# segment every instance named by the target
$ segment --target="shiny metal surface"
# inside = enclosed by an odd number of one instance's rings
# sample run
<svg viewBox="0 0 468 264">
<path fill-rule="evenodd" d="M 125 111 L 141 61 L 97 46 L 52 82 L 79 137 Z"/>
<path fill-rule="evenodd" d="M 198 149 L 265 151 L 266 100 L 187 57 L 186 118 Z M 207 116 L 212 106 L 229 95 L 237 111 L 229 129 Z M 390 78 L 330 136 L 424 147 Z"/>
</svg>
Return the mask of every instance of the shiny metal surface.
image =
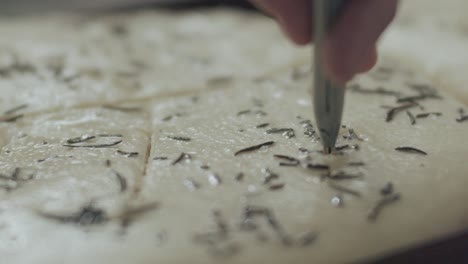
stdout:
<svg viewBox="0 0 468 264">
<path fill-rule="evenodd" d="M 314 84 L 312 88 L 313 103 L 316 121 L 324 147 L 324 152 L 328 153 L 332 152 L 335 146 L 340 127 L 344 102 L 344 95 L 345 91 L 343 87 L 327 78 L 326 74 L 322 66 L 321 55 L 322 47 L 328 33 L 340 11 L 344 1 L 340 0 L 313 0 L 313 34 L 315 46 L 314 51 Z"/>
</svg>

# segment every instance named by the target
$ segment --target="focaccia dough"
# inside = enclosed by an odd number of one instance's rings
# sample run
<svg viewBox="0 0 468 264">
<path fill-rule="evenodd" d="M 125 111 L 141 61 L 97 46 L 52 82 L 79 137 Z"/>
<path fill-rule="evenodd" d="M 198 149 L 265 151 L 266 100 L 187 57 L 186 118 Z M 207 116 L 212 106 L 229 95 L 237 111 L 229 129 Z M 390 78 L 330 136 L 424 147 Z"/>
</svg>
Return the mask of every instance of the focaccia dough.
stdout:
<svg viewBox="0 0 468 264">
<path fill-rule="evenodd" d="M 6 110 L 24 104 L 29 106 L 24 112 L 35 112 L 39 110 L 54 110 L 58 108 L 77 106 L 87 106 L 152 96 L 165 97 L 199 90 L 204 88 L 206 84 L 221 78 L 253 78 L 280 67 L 284 67 L 298 60 L 308 58 L 308 50 L 295 48 L 281 34 L 271 21 L 254 14 L 222 10 L 200 12 L 166 12 L 150 11 L 133 14 L 109 16 L 102 15 L 76 16 L 78 15 L 23 18 L 3 18 L 0 23 L 0 87 L 2 93 L 0 110 Z M 262 41 L 255 37 L 258 32 L 262 32 Z M 214 25 L 212 21 L 221 21 Z"/>
<path fill-rule="evenodd" d="M 342 263 L 373 257 L 468 228 L 466 205 L 460 201 L 468 198 L 465 188 L 467 167 L 464 163 L 467 147 L 464 137 L 468 131 L 467 125 L 456 122 L 458 108 L 462 105 L 443 92 L 438 93 L 444 99 L 429 99 L 420 101 L 421 106 L 410 109 L 414 116 L 423 113 L 436 112 L 442 115 L 419 118 L 414 126 L 404 111 L 397 114 L 391 122 L 385 122 L 387 110 L 381 106 L 397 106 L 395 96 L 364 94 L 350 90 L 347 94 L 343 131 L 337 145 L 358 145 L 360 150 L 346 149 L 344 155 L 325 157 L 317 152 L 321 147 L 319 142 L 304 135 L 304 128 L 300 121 L 313 120 L 311 107 L 306 89 L 308 85 L 307 78 L 297 81 L 272 79 L 261 83 L 238 83 L 231 89 L 202 95 L 195 103 L 184 97 L 179 103 L 169 102 L 155 107 L 156 129 L 153 139 L 152 157 L 169 157 L 167 161 L 151 160 L 143 189 L 146 196 L 161 201 L 162 206 L 158 217 L 145 219 L 145 224 L 154 228 L 163 226 L 177 243 L 168 243 L 168 249 L 159 256 L 162 262 L 181 263 L 189 259 L 194 263 L 219 263 L 219 256 L 234 254 L 226 263 L 312 263 Z M 431 87 L 424 78 L 398 64 L 387 63 L 368 75 L 360 78 L 352 86 L 358 85 L 362 89 L 383 89 L 401 93 L 401 98 L 418 94 L 409 86 Z M 362 179 L 338 181 L 334 183 L 359 193 L 359 197 L 344 192 L 344 208 L 335 208 L 331 201 L 339 191 L 328 186 L 330 180 L 322 179 L 324 171 L 277 166 L 281 161 L 272 156 L 278 154 L 299 158 L 305 156 L 298 148 L 308 148 L 312 164 L 330 164 L 333 174 L 344 172 L 349 175 L 362 175 Z M 285 243 L 261 217 L 257 218 L 261 231 L 241 229 L 243 211 L 250 206 L 261 206 L 271 209 L 291 244 Z M 200 233 L 215 232 L 213 210 L 221 212 L 226 221 L 229 232 L 227 239 L 215 240 L 215 245 L 194 240 Z M 369 212 L 382 197 L 381 190 L 389 181 L 394 185 L 394 192 L 401 196 L 399 201 L 384 208 L 375 222 L 369 220 Z M 274 145 L 261 150 L 236 156 L 236 150 L 274 140 Z M 300 248 L 301 236 L 311 232 L 318 234 L 317 241 L 309 247 Z M 293 128 L 296 136 L 289 139 L 282 134 L 269 135 L 268 130 L 274 128 Z M 413 147 L 426 151 L 427 155 L 399 152 L 394 149 L 405 146 Z M 160 118 L 188 109 L 186 114 L 170 122 L 160 123 Z M 265 185 L 266 168 L 280 177 Z M 192 159 L 173 165 L 181 153 L 191 154 Z M 169 139 L 170 136 L 191 137 L 191 142 L 180 142 Z M 347 141 L 350 128 L 354 130 L 357 137 Z M 348 164 L 362 161 L 366 166 L 354 167 Z M 244 181 L 235 181 L 238 173 L 244 173 Z M 278 184 L 285 186 L 274 192 L 269 188 Z M 266 128 L 255 128 L 262 123 L 270 123 Z M 383 83 L 375 78 L 389 78 Z M 257 240 L 266 234 L 266 241 Z M 200 250 L 207 254 L 204 258 Z"/>
<path fill-rule="evenodd" d="M 82 207 L 84 203 L 96 198 L 123 193 L 132 193 L 136 187 L 135 185 L 142 177 L 148 152 L 149 134 L 148 118 L 142 113 L 124 113 L 115 110 L 97 109 L 72 110 L 35 117 L 27 118 L 19 121 L 16 130 L 9 133 L 13 136 L 2 150 L 0 157 L 0 170 L 2 174 L 0 193 L 2 201 L 6 205 L 25 207 L 35 210 L 61 212 L 73 212 Z M 84 138 L 96 137 L 79 143 L 68 142 L 69 139 Z M 116 145 L 107 147 L 98 147 L 103 144 Z"/>
<path fill-rule="evenodd" d="M 421 58 L 403 59 L 405 52 L 396 52 L 391 33 L 381 47 L 383 56 L 376 69 L 349 84 L 338 152 L 324 157 L 314 121 L 310 96 L 310 50 L 292 49 L 270 20 L 241 12 L 213 10 L 186 12 L 149 12 L 103 16 L 64 16 L 0 21 L 0 88 L 1 92 L 0 153 L 0 254 L 4 263 L 19 264 L 143 263 L 346 263 L 378 258 L 405 248 L 468 229 L 467 201 L 468 166 L 466 162 L 468 125 L 466 105 L 452 97 L 437 75 L 426 75 Z M 401 111 L 392 110 L 399 106 L 409 106 Z M 17 120 L 3 122 L 16 116 Z"/>
<path fill-rule="evenodd" d="M 454 94 L 461 100 L 468 104 L 468 96 L 467 81 L 465 70 L 468 66 L 468 20 L 464 12 L 468 7 L 468 2 L 461 0 L 435 1 L 415 0 L 413 1 L 401 1 L 400 11 L 396 20 L 384 35 L 383 39 L 380 43 L 380 52 L 398 58 L 406 64 L 412 65 L 429 74 L 435 83 Z"/>
</svg>

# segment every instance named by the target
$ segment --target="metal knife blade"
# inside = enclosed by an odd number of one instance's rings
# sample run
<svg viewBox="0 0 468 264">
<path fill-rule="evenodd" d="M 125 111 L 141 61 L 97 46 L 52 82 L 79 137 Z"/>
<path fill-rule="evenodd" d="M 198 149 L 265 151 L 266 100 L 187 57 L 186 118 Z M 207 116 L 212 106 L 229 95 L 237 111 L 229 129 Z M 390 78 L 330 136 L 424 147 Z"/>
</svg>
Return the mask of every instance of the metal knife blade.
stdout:
<svg viewBox="0 0 468 264">
<path fill-rule="evenodd" d="M 344 1 L 342 0 L 313 0 L 313 17 L 312 21 L 313 27 L 314 45 L 314 84 L 312 88 L 313 103 L 317 126 L 319 131 L 324 148 L 324 153 L 331 153 L 334 149 L 340 128 L 344 103 L 344 97 L 345 89 L 341 85 L 334 82 L 327 77 L 322 65 L 321 54 L 324 42 L 340 11 Z"/>
</svg>

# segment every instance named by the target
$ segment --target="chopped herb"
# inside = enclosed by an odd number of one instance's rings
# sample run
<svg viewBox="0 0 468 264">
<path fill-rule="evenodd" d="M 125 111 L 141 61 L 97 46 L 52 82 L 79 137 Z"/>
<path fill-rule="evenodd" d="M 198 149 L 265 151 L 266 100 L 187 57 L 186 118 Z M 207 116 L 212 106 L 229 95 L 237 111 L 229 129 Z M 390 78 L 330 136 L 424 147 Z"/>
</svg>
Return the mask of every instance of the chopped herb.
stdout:
<svg viewBox="0 0 468 264">
<path fill-rule="evenodd" d="M 24 117 L 24 114 L 17 114 L 19 115 L 9 116 L 0 117 L 0 122 L 10 123 L 15 122 L 19 119 Z"/>
<path fill-rule="evenodd" d="M 261 110 L 258 110 L 254 112 L 257 116 L 266 116 L 267 114 L 267 113 Z"/>
<path fill-rule="evenodd" d="M 213 215 L 214 221 L 216 224 L 218 232 L 224 234 L 228 235 L 227 234 L 229 230 L 228 225 L 224 219 L 222 214 L 220 210 L 213 210 Z"/>
<path fill-rule="evenodd" d="M 171 115 L 169 116 L 167 116 L 162 119 L 162 121 L 166 121 L 165 122 L 172 120 L 173 116 Z"/>
<path fill-rule="evenodd" d="M 20 168 L 15 168 L 15 169 L 12 174 L 11 178 L 13 181 L 17 181 L 18 179 L 18 177 L 20 173 Z"/>
<path fill-rule="evenodd" d="M 356 197 L 361 197 L 361 193 L 357 191 L 350 189 L 332 182 L 329 182 L 329 187 L 337 191 L 344 193 L 349 194 Z"/>
<path fill-rule="evenodd" d="M 280 161 L 279 166 L 290 167 L 294 167 L 300 165 L 300 160 L 297 159 L 293 157 L 282 155 L 274 155 L 274 157 L 280 160 L 284 160 L 286 162 L 281 162 Z"/>
<path fill-rule="evenodd" d="M 364 139 L 363 139 L 357 135 L 357 134 L 354 129 L 350 128 L 347 129 L 347 134 L 342 137 L 347 140 L 351 140 L 355 139 L 359 141 L 364 141 Z"/>
<path fill-rule="evenodd" d="M 313 126 L 312 121 L 310 120 L 303 120 L 299 122 L 301 125 L 305 127 L 306 126 Z M 299 116 L 296 118 L 301 119 L 303 119 Z"/>
<path fill-rule="evenodd" d="M 464 109 L 461 108 L 460 110 L 459 108 L 460 118 L 456 119 L 457 122 L 460 123 L 468 121 L 468 115 L 465 115 L 465 113 Z"/>
<path fill-rule="evenodd" d="M 306 165 L 306 168 L 312 170 L 328 170 L 331 168 L 327 165 L 323 164 L 312 164 L 310 163 Z"/>
<path fill-rule="evenodd" d="M 365 163 L 363 162 L 352 162 L 348 163 L 349 166 L 354 167 L 358 167 L 365 166 Z"/>
<path fill-rule="evenodd" d="M 168 160 L 168 157 L 154 157 L 153 160 L 158 160 L 163 161 L 164 160 Z"/>
<path fill-rule="evenodd" d="M 385 196 L 389 195 L 393 193 L 394 187 L 392 183 L 390 182 L 388 182 L 380 191 L 381 195 Z"/>
<path fill-rule="evenodd" d="M 270 141 L 261 144 L 249 147 L 240 150 L 235 153 L 234 156 L 237 156 L 242 154 L 251 152 L 261 150 L 263 148 L 273 146 L 275 142 L 274 141 Z"/>
<path fill-rule="evenodd" d="M 299 148 L 298 150 L 303 153 L 310 153 L 310 151 L 308 149 L 304 148 Z"/>
<path fill-rule="evenodd" d="M 442 116 L 442 113 L 438 112 L 433 112 L 431 113 L 423 113 L 416 115 L 416 118 L 426 118 L 430 116 L 438 116 L 436 117 Z"/>
<path fill-rule="evenodd" d="M 286 184 L 280 183 L 282 184 L 275 184 L 268 187 L 270 191 L 271 190 L 274 191 L 283 189 L 285 185 Z"/>
<path fill-rule="evenodd" d="M 253 111 L 249 110 L 244 110 L 239 112 L 238 111 L 237 116 L 247 115 L 245 114 L 249 114 Z"/>
<path fill-rule="evenodd" d="M 98 209 L 91 206 L 87 206 L 82 208 L 79 212 L 66 216 L 57 215 L 46 213 L 39 213 L 42 217 L 50 219 L 66 224 L 70 223 L 75 224 L 82 226 L 86 226 L 99 225 L 103 224 L 109 221 L 109 217 L 107 215 L 102 209 Z"/>
<path fill-rule="evenodd" d="M 425 155 L 429 155 L 427 153 L 423 151 L 413 147 L 399 147 L 395 149 L 397 151 L 409 153 Z"/>
<path fill-rule="evenodd" d="M 117 153 L 124 156 L 128 158 L 136 157 L 140 154 L 137 152 L 127 152 L 119 150 L 117 150 Z"/>
<path fill-rule="evenodd" d="M 179 157 L 171 164 L 174 165 L 175 165 L 183 161 L 190 161 L 192 157 L 191 156 L 190 154 L 185 153 L 181 153 Z"/>
<path fill-rule="evenodd" d="M 138 107 L 126 107 L 110 105 L 104 105 L 103 108 L 111 110 L 119 111 L 124 112 L 141 112 L 142 110 L 142 108 Z"/>
<path fill-rule="evenodd" d="M 281 162 L 280 161 L 279 166 L 284 167 L 296 167 L 300 165 L 299 163 L 291 163 L 285 162 Z"/>
<path fill-rule="evenodd" d="M 172 136 L 168 136 L 167 138 L 178 141 L 186 142 L 190 142 L 192 139 L 188 137 Z"/>
<path fill-rule="evenodd" d="M 267 127 L 271 124 L 269 123 L 262 123 L 264 124 L 260 124 L 255 127 L 256 128 L 258 129 Z"/>
<path fill-rule="evenodd" d="M 125 25 L 121 24 L 113 24 L 110 29 L 111 33 L 115 35 L 120 37 L 128 35 L 128 30 Z"/>
<path fill-rule="evenodd" d="M 239 182 L 243 181 L 244 177 L 245 177 L 244 173 L 241 172 L 237 174 L 235 178 L 235 180 Z"/>
<path fill-rule="evenodd" d="M 394 194 L 387 195 L 382 198 L 382 199 L 378 201 L 374 207 L 370 211 L 368 215 L 368 220 L 372 222 L 376 221 L 382 210 L 384 208 L 400 200 L 402 196 L 398 193 Z"/>
<path fill-rule="evenodd" d="M 411 125 L 415 125 L 416 123 L 416 119 L 414 115 L 409 111 L 406 111 L 407 114 L 410 120 L 411 124 Z"/>
<path fill-rule="evenodd" d="M 318 234 L 315 232 L 309 232 L 302 236 L 298 239 L 297 243 L 299 247 L 306 247 L 311 245 L 315 242 L 316 242 L 318 238 Z"/>
<path fill-rule="evenodd" d="M 96 136 L 90 135 L 84 135 L 80 137 L 69 139 L 65 142 L 68 143 L 63 145 L 68 147 L 95 148 L 102 148 L 114 146 L 121 143 L 123 141 L 118 141 L 113 143 L 107 144 L 86 145 L 76 145 L 74 144 L 83 143 L 94 139 L 97 137 L 123 137 L 123 136 L 119 134 L 113 135 L 105 134 L 101 134 Z"/>
<path fill-rule="evenodd" d="M 345 172 L 341 171 L 335 174 L 331 174 L 326 176 L 331 180 L 339 181 L 342 180 L 352 180 L 364 178 L 362 174 L 346 174 Z"/>
<path fill-rule="evenodd" d="M 130 207 L 126 209 L 125 210 L 119 217 L 121 221 L 121 226 L 124 228 L 128 227 L 130 224 L 138 218 L 149 212 L 159 208 L 159 203 L 155 202 L 154 203 L 150 203 L 146 204 L 136 207 Z"/>
<path fill-rule="evenodd" d="M 418 106 L 419 105 L 413 102 L 404 105 L 392 108 L 387 112 L 386 121 L 387 122 L 389 122 L 393 120 L 396 114 L 397 114 L 402 111 Z"/>
<path fill-rule="evenodd" d="M 214 223 L 216 224 L 216 229 L 212 231 L 204 233 L 199 234 L 195 234 L 193 240 L 197 243 L 201 244 L 208 247 L 209 251 L 213 256 L 218 257 L 232 257 L 240 251 L 240 246 L 234 243 L 225 244 L 229 237 L 229 227 L 227 223 L 222 215 L 221 211 L 217 210 L 213 210 L 212 214 Z"/>
<path fill-rule="evenodd" d="M 269 227 L 274 231 L 281 242 L 286 246 L 291 244 L 291 240 L 285 233 L 283 229 L 270 209 L 263 207 L 247 206 L 244 210 L 243 219 L 241 225 L 242 230 L 250 231 L 258 228 L 255 222 L 255 217 L 264 217 L 266 220 Z"/>
<path fill-rule="evenodd" d="M 119 183 L 120 189 L 121 192 L 125 192 L 127 189 L 127 182 L 125 178 L 126 177 L 124 177 L 118 172 L 114 170 L 113 169 L 113 173 L 116 177 Z"/>
<path fill-rule="evenodd" d="M 280 160 L 283 160 L 291 163 L 298 164 L 300 163 L 300 160 L 296 158 L 290 156 L 282 155 L 274 155 L 274 157 Z"/>
<path fill-rule="evenodd" d="M 111 161 L 110 160 L 106 160 L 106 164 L 105 162 L 106 166 L 107 167 L 111 167 Z"/>
<path fill-rule="evenodd" d="M 83 135 L 83 136 L 75 138 L 69 139 L 66 141 L 68 144 L 75 144 L 85 142 L 96 138 L 96 136 L 87 135 Z"/>
<path fill-rule="evenodd" d="M 108 137 L 118 137 L 122 138 L 124 136 L 121 134 L 100 134 L 96 136 L 99 137 L 105 137 L 103 138 Z"/>
<path fill-rule="evenodd" d="M 4 112 L 5 115 L 10 115 L 14 113 L 24 109 L 28 107 L 28 104 L 23 104 L 21 105 L 20 105 Z"/>
<path fill-rule="evenodd" d="M 412 96 L 406 97 L 397 99 L 397 103 L 401 103 L 414 102 L 427 99 L 442 99 L 439 95 L 435 94 L 420 94 L 422 95 Z"/>
<path fill-rule="evenodd" d="M 77 79 L 81 77 L 80 76 L 79 74 L 74 74 L 74 75 L 63 77 L 58 77 L 59 81 L 60 79 L 65 83 L 70 84 L 72 86 L 71 82 L 72 82 Z"/>
<path fill-rule="evenodd" d="M 467 121 L 468 121 L 468 115 L 466 116 L 464 116 L 456 120 L 457 122 L 461 123 Z"/>
<path fill-rule="evenodd" d="M 170 115 L 163 118 L 163 119 L 161 120 L 166 122 L 171 120 L 177 117 L 181 117 L 185 115 L 184 113 L 175 113 L 174 115 Z"/>
<path fill-rule="evenodd" d="M 228 83 L 232 81 L 233 79 L 233 77 L 229 76 L 218 76 L 220 77 L 216 77 L 209 79 L 206 81 L 208 85 L 213 86 L 223 85 Z"/>
<path fill-rule="evenodd" d="M 350 88 L 351 91 L 362 94 L 374 94 L 388 96 L 400 96 L 400 93 L 391 90 L 387 90 L 381 87 L 380 87 L 376 89 L 365 89 L 361 87 L 362 86 L 356 84 L 351 87 Z"/>
<path fill-rule="evenodd" d="M 33 65 L 27 63 L 21 62 L 16 59 L 15 60 L 10 66 L 2 68 L 0 68 L 0 76 L 9 76 L 14 73 L 16 72 L 21 73 L 32 73 L 30 74 L 36 73 L 36 70 Z"/>
<path fill-rule="evenodd" d="M 273 172 L 268 169 L 263 169 L 263 173 L 265 174 L 265 178 L 264 176 L 263 182 L 264 184 L 268 184 L 272 181 L 279 178 L 279 175 Z"/>
<path fill-rule="evenodd" d="M 437 93 L 437 89 L 433 87 L 432 87 L 428 84 L 407 84 L 411 89 L 416 91 L 422 94 L 432 94 Z"/>
<path fill-rule="evenodd" d="M 63 146 L 67 147 L 76 148 L 106 148 L 115 146 L 123 142 L 121 141 L 123 140 L 119 140 L 112 143 L 106 144 L 88 145 L 82 145 L 64 144 Z"/>
<path fill-rule="evenodd" d="M 26 181 L 31 180 L 33 179 L 34 175 L 30 175 L 30 177 L 26 179 L 22 179 L 19 177 L 21 172 L 21 169 L 16 167 L 10 176 L 5 176 L 7 175 L 0 174 L 0 180 L 12 181 L 16 183 L 14 184 L 17 184 L 17 182 L 22 182 Z"/>
<path fill-rule="evenodd" d="M 342 145 L 344 146 L 339 146 L 335 147 L 336 152 L 337 151 L 341 151 L 349 149 L 359 150 L 360 149 L 359 145 Z"/>
<path fill-rule="evenodd" d="M 203 170 L 208 170 L 211 168 L 207 165 L 203 165 L 199 167 Z"/>
</svg>

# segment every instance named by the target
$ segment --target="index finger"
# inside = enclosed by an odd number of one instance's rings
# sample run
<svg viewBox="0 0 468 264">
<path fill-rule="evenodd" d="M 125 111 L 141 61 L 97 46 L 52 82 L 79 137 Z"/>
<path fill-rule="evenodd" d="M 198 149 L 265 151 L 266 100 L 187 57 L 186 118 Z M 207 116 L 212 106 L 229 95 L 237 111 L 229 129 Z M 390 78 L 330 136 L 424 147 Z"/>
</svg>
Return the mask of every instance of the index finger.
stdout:
<svg viewBox="0 0 468 264">
<path fill-rule="evenodd" d="M 277 19 L 283 29 L 294 42 L 298 44 L 305 45 L 311 41 L 311 1 L 309 0 L 253 0 L 252 2 L 258 7 Z"/>
</svg>

